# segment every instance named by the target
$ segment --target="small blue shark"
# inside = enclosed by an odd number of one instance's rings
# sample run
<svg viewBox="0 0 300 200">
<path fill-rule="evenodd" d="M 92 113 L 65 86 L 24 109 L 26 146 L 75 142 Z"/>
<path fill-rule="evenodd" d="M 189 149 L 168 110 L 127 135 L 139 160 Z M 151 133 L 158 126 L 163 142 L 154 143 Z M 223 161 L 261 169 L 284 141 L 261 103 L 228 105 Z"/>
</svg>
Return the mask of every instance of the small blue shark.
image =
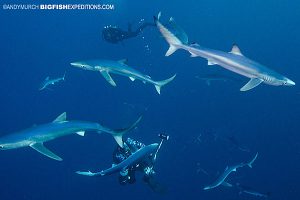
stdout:
<svg viewBox="0 0 300 200">
<path fill-rule="evenodd" d="M 239 194 L 242 194 L 243 193 L 257 197 L 264 198 L 269 198 L 270 194 L 270 192 L 264 193 L 263 193 L 256 191 L 250 187 L 242 185 L 239 183 L 236 184 L 236 185 L 239 190 Z"/>
<path fill-rule="evenodd" d="M 126 159 L 120 163 L 112 166 L 112 167 L 105 170 L 103 170 L 99 172 L 83 171 L 77 171 L 76 173 L 80 175 L 91 176 L 101 176 L 108 175 L 119 172 L 122 170 L 126 169 L 137 164 L 144 159 L 145 159 L 146 156 L 149 156 L 154 153 L 158 149 L 159 145 L 158 143 L 154 143 L 141 148 L 131 155 Z"/>
<path fill-rule="evenodd" d="M 159 20 L 161 15 L 159 12 L 158 18 L 154 17 L 154 20 L 159 30 L 168 43 L 170 47 L 166 53 L 166 57 L 172 54 L 178 49 L 183 49 L 187 51 L 191 54 L 191 57 L 200 57 L 204 58 L 208 60 L 208 65 L 217 65 L 221 66 L 226 69 L 246 77 L 250 78 L 250 81 L 241 88 L 240 91 L 246 91 L 251 89 L 257 86 L 261 83 L 263 83 L 275 86 L 291 86 L 295 85 L 295 82 L 280 74 L 244 56 L 237 45 L 233 45 L 233 46 L 230 52 L 225 52 L 217 50 L 206 48 L 197 44 L 188 44 L 188 38 L 184 31 L 175 24 L 175 23 L 172 17 L 167 25 L 162 24 Z"/>
<path fill-rule="evenodd" d="M 156 81 L 152 80 L 150 76 L 142 74 L 142 73 L 130 67 L 126 64 L 128 60 L 124 59 L 122 60 L 117 61 L 109 60 L 93 60 L 74 62 L 71 63 L 72 66 L 87 70 L 95 71 L 99 71 L 102 75 L 112 86 L 116 86 L 115 82 L 110 75 L 110 73 L 118 74 L 121 75 L 129 77 L 131 81 L 138 79 L 145 83 L 147 82 L 154 85 L 157 92 L 160 94 L 161 88 L 162 87 L 172 81 L 176 76 L 176 74 L 171 77 L 171 78 L 164 80 L 160 81 Z"/>
<path fill-rule="evenodd" d="M 64 73 L 63 77 L 56 78 L 54 79 L 50 79 L 50 78 L 48 75 L 43 82 L 41 84 L 39 88 L 40 91 L 46 89 L 48 89 L 48 86 L 53 85 L 62 81 L 65 81 L 65 77 L 66 73 Z"/>
<path fill-rule="evenodd" d="M 227 166 L 224 172 L 218 177 L 216 181 L 215 181 L 210 185 L 207 186 L 202 189 L 206 190 L 211 189 L 219 186 L 220 185 L 229 186 L 227 187 L 231 187 L 233 186 L 229 183 L 225 182 L 225 180 L 232 172 L 236 172 L 237 169 L 246 166 L 250 166 L 248 167 L 252 168 L 252 165 L 256 159 L 258 155 L 258 153 L 257 152 L 255 156 L 251 161 L 244 163 L 246 162 L 243 162 L 239 164 L 231 166 Z"/>
<path fill-rule="evenodd" d="M 83 137 L 86 131 L 95 131 L 99 133 L 104 132 L 109 133 L 115 138 L 117 142 L 122 140 L 122 135 L 127 132 L 133 129 L 141 119 L 141 117 L 131 126 L 127 128 L 115 130 L 102 126 L 98 123 L 82 121 L 67 121 L 66 117 L 66 113 L 64 112 L 56 118 L 53 122 L 37 126 L 15 133 L 6 136 L 0 137 L 0 150 L 15 149 L 25 147 L 30 147 L 42 154 L 50 158 L 55 160 L 62 161 L 62 158 L 61 158 L 46 148 L 43 143 L 49 141 L 53 140 L 57 138 L 75 133 Z"/>
</svg>

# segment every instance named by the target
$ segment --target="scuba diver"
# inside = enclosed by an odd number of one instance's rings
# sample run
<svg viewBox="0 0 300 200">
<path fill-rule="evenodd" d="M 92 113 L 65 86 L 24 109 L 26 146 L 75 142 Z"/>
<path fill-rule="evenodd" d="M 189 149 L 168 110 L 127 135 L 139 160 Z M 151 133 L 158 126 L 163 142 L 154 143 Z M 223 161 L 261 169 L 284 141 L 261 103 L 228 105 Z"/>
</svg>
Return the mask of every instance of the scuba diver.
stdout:
<svg viewBox="0 0 300 200">
<path fill-rule="evenodd" d="M 110 26 L 105 26 L 102 31 L 102 38 L 106 41 L 110 43 L 116 44 L 126 39 L 132 38 L 135 37 L 143 31 L 146 27 L 151 26 L 156 26 L 155 24 L 149 23 L 144 22 L 136 31 L 132 31 L 132 29 L 131 24 L 128 24 L 128 29 L 127 31 L 123 30 L 116 26 L 108 25 Z"/>
<path fill-rule="evenodd" d="M 155 171 L 153 170 L 153 166 L 157 156 L 157 154 L 164 140 L 168 140 L 169 136 L 164 134 L 160 134 L 158 135 L 161 139 L 161 141 L 154 155 L 151 154 L 151 155 L 147 157 L 137 164 L 128 168 L 122 169 L 119 173 L 119 182 L 121 185 L 132 184 L 136 182 L 135 176 L 135 172 L 138 171 L 142 172 L 144 174 L 143 179 L 144 182 L 154 191 L 160 193 L 164 193 L 166 192 L 166 188 L 165 188 L 154 179 Z M 146 145 L 142 143 L 137 141 L 130 138 L 127 138 L 123 143 L 123 148 L 119 146 L 117 147 L 113 153 L 113 165 L 116 165 L 120 163 L 126 159 L 134 153 L 145 146 Z"/>
</svg>

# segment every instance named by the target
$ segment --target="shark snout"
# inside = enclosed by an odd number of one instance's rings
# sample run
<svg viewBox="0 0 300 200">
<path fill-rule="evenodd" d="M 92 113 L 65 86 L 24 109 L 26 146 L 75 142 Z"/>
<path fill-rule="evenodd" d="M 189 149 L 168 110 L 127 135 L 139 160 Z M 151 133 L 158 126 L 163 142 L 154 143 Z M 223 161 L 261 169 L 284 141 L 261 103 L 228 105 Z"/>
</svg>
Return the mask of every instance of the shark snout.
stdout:
<svg viewBox="0 0 300 200">
<path fill-rule="evenodd" d="M 287 79 L 286 84 L 288 86 L 294 86 L 295 84 L 295 82 L 289 79 Z"/>
<path fill-rule="evenodd" d="M 76 67 L 82 67 L 82 64 L 77 62 L 73 62 L 69 64 Z"/>
</svg>

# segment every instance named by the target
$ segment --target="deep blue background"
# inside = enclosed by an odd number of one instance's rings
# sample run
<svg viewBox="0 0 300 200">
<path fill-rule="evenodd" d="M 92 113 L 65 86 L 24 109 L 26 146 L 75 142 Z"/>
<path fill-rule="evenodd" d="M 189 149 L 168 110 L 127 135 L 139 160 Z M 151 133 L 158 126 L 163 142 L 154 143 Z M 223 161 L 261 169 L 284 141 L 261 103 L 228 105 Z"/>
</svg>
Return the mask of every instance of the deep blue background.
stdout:
<svg viewBox="0 0 300 200">
<path fill-rule="evenodd" d="M 299 132 L 300 106 L 300 91 L 298 86 L 300 69 L 299 49 L 300 45 L 300 3 L 296 1 L 271 0 L 255 1 L 189 0 L 185 1 L 107 1 L 115 4 L 115 11 L 0 11 L 1 22 L 0 37 L 1 46 L 0 99 L 1 120 L 0 133 L 4 135 L 37 124 L 49 122 L 66 110 L 69 119 L 76 119 L 100 122 L 109 127 L 123 127 L 133 122 L 142 113 L 144 119 L 130 135 L 148 144 L 158 141 L 157 134 L 164 131 L 172 137 L 162 148 L 156 166 L 158 179 L 170 189 L 164 197 L 154 193 L 139 180 L 137 184 L 123 187 L 119 185 L 116 176 L 92 178 L 76 175 L 73 171 L 85 169 L 97 170 L 111 166 L 111 154 L 116 145 L 110 135 L 90 133 L 84 138 L 74 135 L 49 142 L 45 145 L 65 159 L 62 163 L 51 160 L 28 148 L 0 152 L 0 199 L 132 199 L 252 199 L 248 196 L 239 196 L 236 189 L 220 187 L 213 190 L 203 191 L 203 186 L 211 183 L 226 166 L 250 159 L 258 151 L 259 156 L 252 169 L 244 168 L 228 178 L 231 183 L 237 182 L 254 187 L 259 191 L 272 193 L 271 199 L 298 199 L 300 195 L 300 139 Z M 101 30 L 106 25 L 118 25 L 126 30 L 128 22 L 137 27 L 140 19 L 151 20 L 160 10 L 165 21 L 172 15 L 189 36 L 190 40 L 211 48 L 229 51 L 233 43 L 237 43 L 243 54 L 291 78 L 297 85 L 293 87 L 274 87 L 263 84 L 248 92 L 243 93 L 238 90 L 249 80 L 226 71 L 218 66 L 207 66 L 207 61 L 200 58 L 190 58 L 186 52 L 180 51 L 169 57 L 164 56 L 168 46 L 155 27 L 149 28 L 136 38 L 125 41 L 121 44 L 113 45 L 101 40 Z M 128 58 L 130 65 L 158 80 L 164 79 L 177 72 L 176 80 L 162 89 L 162 95 L 158 96 L 152 85 L 145 85 L 139 81 L 133 82 L 124 77 L 113 75 L 118 86 L 114 88 L 107 83 L 100 74 L 81 70 L 70 67 L 69 62 L 93 58 L 118 59 Z M 38 91 L 39 84 L 46 76 L 57 77 L 62 75 L 67 70 L 66 82 L 56 87 L 54 91 Z M 217 73 L 238 77 L 241 81 L 214 82 L 210 87 L 196 77 L 208 73 Z M 234 148 L 226 137 L 235 136 L 243 146 L 248 147 L 251 151 L 247 153 Z M 210 175 L 200 172 L 199 168 L 206 170 Z M 201 141 L 196 140 L 201 133 Z"/>
</svg>

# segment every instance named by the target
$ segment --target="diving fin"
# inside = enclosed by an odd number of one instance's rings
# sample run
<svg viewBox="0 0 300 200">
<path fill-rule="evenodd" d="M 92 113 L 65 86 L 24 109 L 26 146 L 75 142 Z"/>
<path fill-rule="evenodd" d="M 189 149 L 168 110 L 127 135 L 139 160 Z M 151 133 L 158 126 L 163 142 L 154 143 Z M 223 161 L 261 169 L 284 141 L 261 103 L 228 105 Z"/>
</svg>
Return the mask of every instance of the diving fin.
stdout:
<svg viewBox="0 0 300 200">
<path fill-rule="evenodd" d="M 115 87 L 116 85 L 116 84 L 110 75 L 107 71 L 100 71 L 100 72 L 103 76 L 111 85 Z"/>
<path fill-rule="evenodd" d="M 30 147 L 42 154 L 50 158 L 58 161 L 60 161 L 64 160 L 52 152 L 43 145 L 43 143 L 34 143 L 30 145 Z"/>
<path fill-rule="evenodd" d="M 249 82 L 240 89 L 240 91 L 247 91 L 252 89 L 257 86 L 264 81 L 258 78 L 251 78 Z"/>
</svg>

